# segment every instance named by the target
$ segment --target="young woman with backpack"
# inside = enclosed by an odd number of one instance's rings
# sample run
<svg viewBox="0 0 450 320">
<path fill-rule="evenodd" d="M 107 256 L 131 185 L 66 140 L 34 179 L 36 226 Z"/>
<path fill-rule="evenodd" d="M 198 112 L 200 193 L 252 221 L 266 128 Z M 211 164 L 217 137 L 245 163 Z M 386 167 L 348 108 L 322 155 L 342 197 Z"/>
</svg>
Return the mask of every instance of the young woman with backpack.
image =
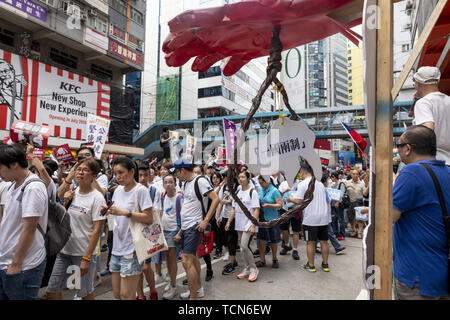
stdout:
<svg viewBox="0 0 450 320">
<path fill-rule="evenodd" d="M 138 261 L 130 229 L 130 220 L 150 225 L 153 221 L 153 204 L 150 197 L 149 190 L 145 187 L 137 183 L 138 177 L 138 172 L 136 164 L 130 159 L 126 157 L 121 157 L 113 160 L 112 164 L 115 176 L 119 184 L 113 195 L 114 204 L 106 213 L 114 216 L 113 243 L 112 255 L 110 263 L 110 270 L 112 274 L 112 285 L 115 298 L 119 300 L 135 300 L 138 281 L 143 267 Z M 106 209 L 106 204 L 101 208 Z M 135 203 L 137 199 L 137 207 Z"/>
<path fill-rule="evenodd" d="M 94 300 L 94 276 L 96 269 L 96 254 L 98 242 L 102 230 L 105 217 L 100 215 L 101 206 L 105 203 L 104 197 L 99 191 L 95 189 L 92 182 L 96 177 L 100 169 L 100 167 L 94 158 L 86 158 L 80 162 L 75 171 L 75 179 L 78 185 L 77 189 L 67 191 L 64 196 L 64 202 L 70 217 L 70 224 L 72 232 L 69 239 L 61 251 L 57 255 L 56 259 L 47 289 L 47 300 L 62 300 L 62 292 L 65 288 L 67 280 L 70 275 L 67 270 L 70 266 L 75 265 L 79 266 L 81 274 L 81 286 L 77 293 L 77 297 L 87 300 Z"/>
</svg>

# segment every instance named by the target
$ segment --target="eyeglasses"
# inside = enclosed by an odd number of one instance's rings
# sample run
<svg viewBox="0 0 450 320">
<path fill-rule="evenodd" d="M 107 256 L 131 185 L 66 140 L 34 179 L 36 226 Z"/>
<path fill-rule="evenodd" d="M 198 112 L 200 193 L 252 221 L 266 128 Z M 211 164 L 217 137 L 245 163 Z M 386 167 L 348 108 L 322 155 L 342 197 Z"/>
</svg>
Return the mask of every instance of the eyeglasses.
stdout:
<svg viewBox="0 0 450 320">
<path fill-rule="evenodd" d="M 86 168 L 77 168 L 75 171 L 78 172 L 89 173 L 92 171 Z"/>
<path fill-rule="evenodd" d="M 401 144 L 397 143 L 396 142 L 396 147 L 399 148 L 404 146 L 408 144 L 412 146 L 416 146 L 416 144 L 406 143 L 399 143 Z"/>
</svg>

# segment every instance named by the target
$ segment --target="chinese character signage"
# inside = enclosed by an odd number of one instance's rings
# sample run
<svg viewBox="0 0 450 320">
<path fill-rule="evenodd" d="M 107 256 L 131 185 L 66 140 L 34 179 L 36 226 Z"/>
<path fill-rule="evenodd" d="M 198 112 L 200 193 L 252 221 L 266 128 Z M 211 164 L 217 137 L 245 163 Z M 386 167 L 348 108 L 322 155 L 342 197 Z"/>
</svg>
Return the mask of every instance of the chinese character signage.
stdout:
<svg viewBox="0 0 450 320">
<path fill-rule="evenodd" d="M 38 148 L 47 149 L 48 139 L 51 133 L 51 128 L 43 125 L 39 125 L 20 120 L 16 120 L 12 125 L 10 131 L 10 136 L 12 141 L 18 143 L 24 144 L 29 143 L 33 145 Z"/>
<path fill-rule="evenodd" d="M 75 160 L 73 156 L 70 148 L 68 144 L 63 144 L 65 145 L 58 146 L 53 148 L 53 154 L 55 158 L 59 161 L 64 161 L 62 162 L 68 163 Z"/>
<path fill-rule="evenodd" d="M 138 39 L 132 35 L 130 34 L 129 33 L 128 40 L 129 40 L 128 45 L 133 48 L 139 51 L 143 52 L 144 50 L 143 51 L 144 46 L 144 42 L 143 41 Z"/>
<path fill-rule="evenodd" d="M 93 148 L 95 153 L 95 158 L 100 160 L 107 137 L 110 123 L 110 120 L 91 114 L 88 115 L 87 130 L 87 142 L 93 144 Z"/>
<path fill-rule="evenodd" d="M 32 1 L 28 0 L 0 0 L 0 1 L 9 5 L 16 9 L 45 22 L 46 22 L 47 15 L 47 11 L 46 7 L 39 5 Z"/>
<path fill-rule="evenodd" d="M 109 45 L 109 52 L 116 56 L 121 57 L 119 58 L 125 59 L 126 62 L 129 62 L 141 67 L 143 67 L 143 55 L 140 53 L 133 50 L 128 47 L 117 42 L 111 39 L 110 38 Z"/>
<path fill-rule="evenodd" d="M 126 32 L 112 24 L 111 23 L 109 33 L 109 37 L 114 39 L 118 41 L 123 44 L 126 44 Z"/>
</svg>

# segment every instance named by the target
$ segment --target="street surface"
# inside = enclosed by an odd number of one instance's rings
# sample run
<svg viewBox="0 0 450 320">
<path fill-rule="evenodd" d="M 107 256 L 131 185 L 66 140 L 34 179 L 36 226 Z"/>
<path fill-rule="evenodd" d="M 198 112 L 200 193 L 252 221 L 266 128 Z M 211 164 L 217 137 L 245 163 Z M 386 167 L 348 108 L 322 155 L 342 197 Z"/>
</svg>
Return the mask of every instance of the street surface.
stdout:
<svg viewBox="0 0 450 320">
<path fill-rule="evenodd" d="M 270 254 L 266 255 L 266 267 L 260 269 L 258 280 L 253 283 L 235 278 L 242 268 L 243 259 L 240 252 L 237 253 L 237 260 L 239 265 L 236 272 L 230 275 L 222 275 L 222 270 L 226 263 L 219 258 L 212 261 L 214 277 L 211 281 L 205 283 L 206 267 L 202 259 L 200 259 L 202 270 L 201 277 L 203 286 L 205 290 L 205 297 L 201 300 L 333 300 L 354 300 L 360 293 L 362 286 L 362 239 L 347 238 L 340 243 L 347 248 L 342 255 L 336 255 L 333 247 L 330 245 L 329 265 L 332 272 L 327 273 L 319 269 L 322 259 L 320 254 L 316 254 L 315 263 L 317 273 L 311 273 L 300 269 L 306 262 L 306 243 L 300 239 L 299 248 L 300 261 L 295 261 L 290 254 L 285 256 L 279 255 L 279 269 L 271 269 L 272 259 Z M 95 290 L 96 300 L 114 300 L 111 282 L 111 275 L 102 277 L 102 282 Z M 178 266 L 177 286 L 178 294 L 175 299 L 180 299 L 179 294 L 189 288 L 181 283 L 186 277 L 183 267 L 179 261 Z M 158 298 L 162 299 L 164 287 L 167 283 L 157 283 Z M 63 294 L 65 299 L 69 300 L 73 298 L 75 291 L 67 289 Z M 107 253 L 102 253 L 102 271 L 106 263 Z M 145 283 L 144 291 L 148 297 L 148 288 Z M 166 273 L 166 267 L 163 263 L 163 277 Z M 253 240 L 252 249 L 256 249 L 256 242 Z"/>
</svg>

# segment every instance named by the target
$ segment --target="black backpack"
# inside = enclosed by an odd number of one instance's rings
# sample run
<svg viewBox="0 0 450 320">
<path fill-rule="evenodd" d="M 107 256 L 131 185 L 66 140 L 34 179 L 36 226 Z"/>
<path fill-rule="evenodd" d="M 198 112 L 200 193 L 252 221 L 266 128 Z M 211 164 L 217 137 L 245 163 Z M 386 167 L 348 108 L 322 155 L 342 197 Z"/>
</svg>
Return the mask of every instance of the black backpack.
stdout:
<svg viewBox="0 0 450 320">
<path fill-rule="evenodd" d="M 344 209 L 346 209 L 350 207 L 350 203 L 351 203 L 349 195 L 348 195 L 346 191 L 343 196 L 339 206 Z M 342 183 L 343 185 L 343 182 L 340 182 L 338 188 L 339 190 Z M 345 187 L 345 184 L 344 185 Z"/>
<path fill-rule="evenodd" d="M 37 227 L 44 238 L 47 256 L 53 256 L 60 252 L 60 251 L 65 245 L 69 239 L 71 234 L 70 220 L 70 216 L 66 213 L 66 209 L 62 205 L 55 201 L 48 199 L 48 217 L 47 230 L 45 234 L 42 228 L 38 223 Z M 21 188 L 21 192 L 17 198 L 17 201 L 21 202 L 25 188 L 31 183 L 38 181 L 46 185 L 43 181 L 37 178 L 29 179 Z"/>
<path fill-rule="evenodd" d="M 210 181 L 204 176 L 199 176 L 195 179 L 194 184 L 194 189 L 198 200 L 200 201 L 202 210 L 203 218 L 205 218 L 208 211 L 210 207 L 212 202 L 211 199 L 207 198 L 208 200 L 205 208 L 205 205 L 204 198 L 201 193 L 199 187 L 199 179 L 203 178 L 204 179 L 208 181 L 208 182 L 212 189 L 213 187 Z"/>
</svg>

